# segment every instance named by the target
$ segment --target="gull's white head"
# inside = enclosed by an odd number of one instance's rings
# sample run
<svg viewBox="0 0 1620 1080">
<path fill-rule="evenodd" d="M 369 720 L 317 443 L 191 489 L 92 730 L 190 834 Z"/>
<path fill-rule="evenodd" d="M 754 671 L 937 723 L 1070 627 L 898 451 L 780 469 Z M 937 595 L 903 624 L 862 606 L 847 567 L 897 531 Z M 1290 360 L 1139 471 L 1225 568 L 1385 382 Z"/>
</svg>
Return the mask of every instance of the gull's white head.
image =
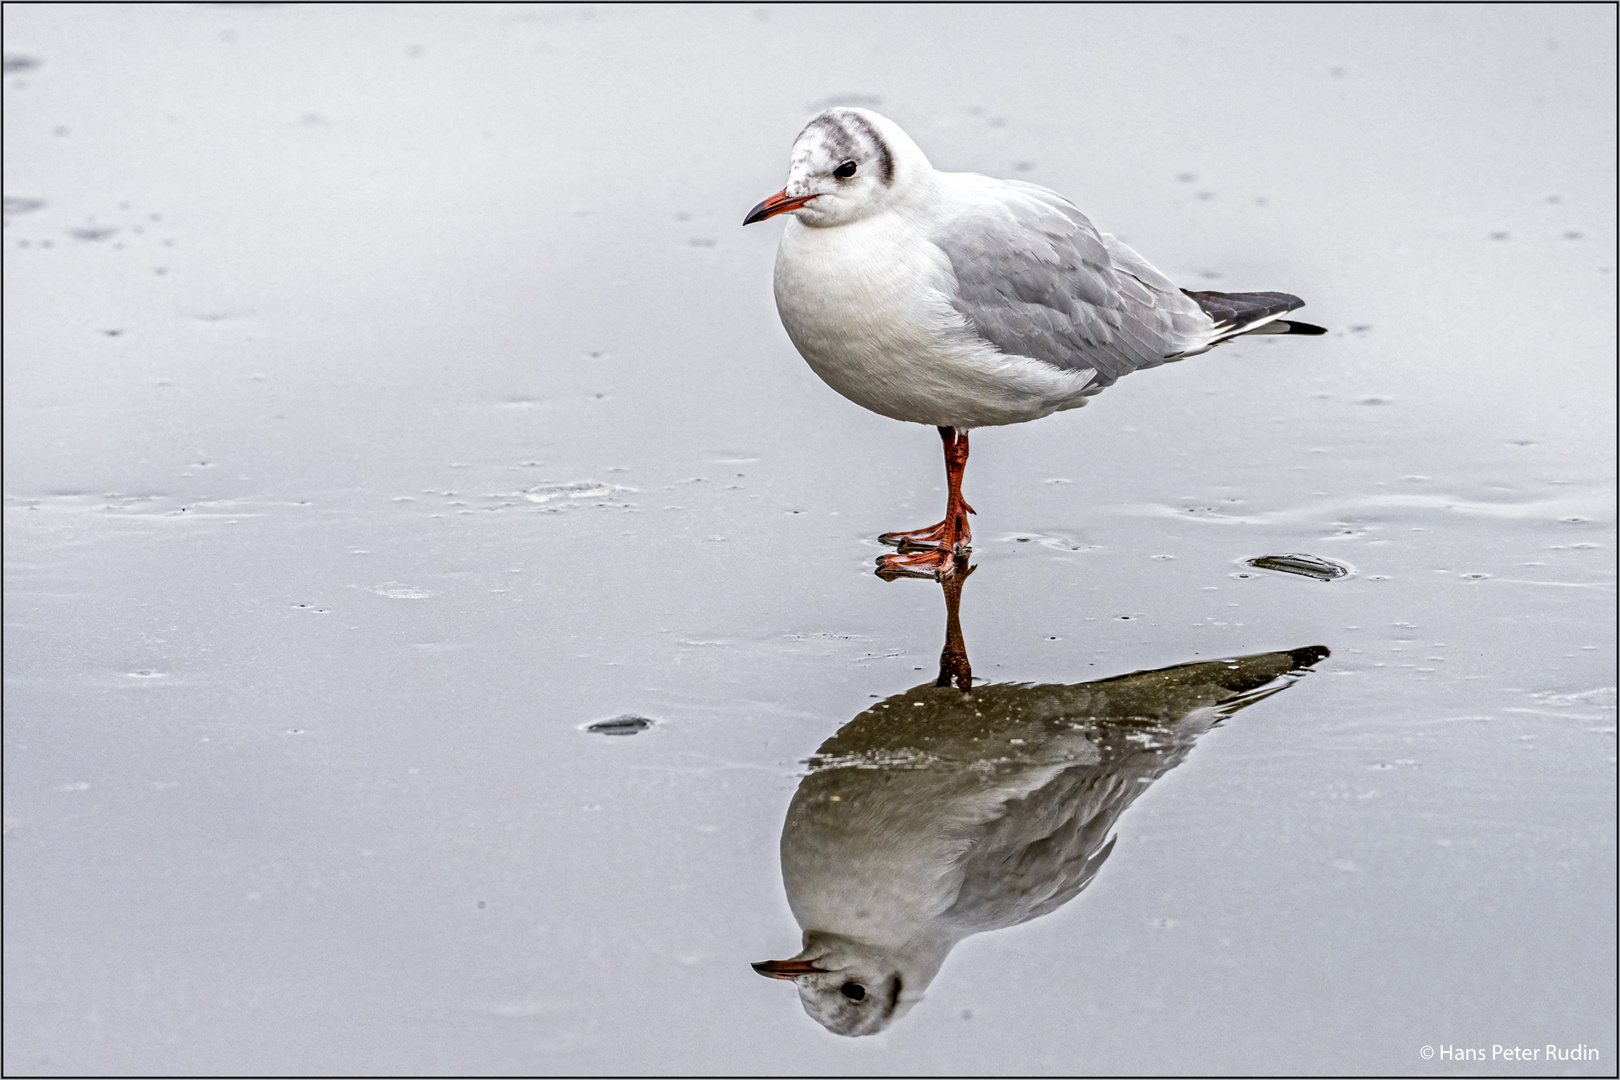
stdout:
<svg viewBox="0 0 1620 1080">
<path fill-rule="evenodd" d="M 758 204 L 745 218 L 745 225 L 790 211 L 807 226 L 824 227 L 855 221 L 905 202 L 922 188 L 934 170 L 923 152 L 895 123 L 872 111 L 855 108 L 832 108 L 813 117 L 797 137 L 791 153 L 789 178 L 784 190 Z"/>
<path fill-rule="evenodd" d="M 879 1033 L 910 1010 L 937 973 L 953 942 L 923 942 L 913 951 L 890 949 L 827 932 L 807 931 L 804 950 L 793 960 L 759 962 L 752 965 L 758 974 L 795 982 L 805 1012 L 833 1033 L 846 1036 L 861 1036 Z"/>
</svg>

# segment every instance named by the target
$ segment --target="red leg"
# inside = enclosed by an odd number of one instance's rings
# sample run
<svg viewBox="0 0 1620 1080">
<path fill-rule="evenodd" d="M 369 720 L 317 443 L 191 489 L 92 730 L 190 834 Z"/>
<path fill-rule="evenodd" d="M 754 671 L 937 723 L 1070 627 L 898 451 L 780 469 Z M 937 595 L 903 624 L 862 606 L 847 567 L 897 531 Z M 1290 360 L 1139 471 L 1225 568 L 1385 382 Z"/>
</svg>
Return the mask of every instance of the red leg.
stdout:
<svg viewBox="0 0 1620 1080">
<path fill-rule="evenodd" d="M 879 558 L 879 573 L 885 577 L 900 576 L 942 577 L 953 572 L 957 555 L 965 555 L 971 548 L 971 530 L 967 517 L 974 512 L 961 495 L 961 485 L 969 451 L 968 432 L 942 426 L 939 430 L 943 446 L 948 486 L 946 514 L 940 523 L 926 528 L 880 535 L 880 542 L 898 547 L 901 552 Z"/>
<path fill-rule="evenodd" d="M 954 572 L 940 576 L 947 612 L 946 639 L 940 658 L 940 667 L 935 686 L 954 686 L 965 693 L 972 690 L 972 672 L 960 623 L 961 592 L 966 579 L 976 568 L 968 564 L 965 557 L 958 562 Z"/>
</svg>

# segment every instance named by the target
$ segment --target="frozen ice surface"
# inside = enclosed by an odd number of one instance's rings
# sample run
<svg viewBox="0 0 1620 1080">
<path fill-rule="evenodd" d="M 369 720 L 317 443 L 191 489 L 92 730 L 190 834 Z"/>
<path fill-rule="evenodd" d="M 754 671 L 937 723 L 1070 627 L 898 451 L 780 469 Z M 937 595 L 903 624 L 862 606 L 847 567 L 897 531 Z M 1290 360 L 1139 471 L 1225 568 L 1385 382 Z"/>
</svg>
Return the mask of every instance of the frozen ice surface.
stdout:
<svg viewBox="0 0 1620 1080">
<path fill-rule="evenodd" d="M 1614 9 L 1605 7 L 704 8 L 5 6 L 5 1071 L 9 1073 L 1410 1073 L 1455 1068 L 1420 1047 L 1587 1046 L 1601 1057 L 1549 1070 L 1611 1074 L 1615 1063 Z M 1329 337 L 1245 342 L 1124 380 L 1082 411 L 977 435 L 966 487 L 980 540 L 960 627 L 979 678 L 1064 685 L 1198 660 L 1327 645 L 1311 676 L 1221 725 L 1117 819 L 1118 847 L 1087 890 L 1058 911 L 962 942 L 909 1015 L 869 1040 L 831 1036 L 748 963 L 798 950 L 776 849 L 806 758 L 855 715 L 935 676 L 944 615 L 937 585 L 872 577 L 878 532 L 934 521 L 943 496 L 936 438 L 839 400 L 796 357 L 774 315 L 769 276 L 777 228 L 737 224 L 781 180 L 797 126 L 827 102 L 870 104 L 901 122 L 938 164 L 1050 184 L 1189 288 L 1291 290 Z M 1273 552 L 1307 553 L 1356 569 L 1330 584 L 1244 566 Z M 598 738 L 584 726 L 628 713 L 660 721 L 640 738 Z"/>
</svg>

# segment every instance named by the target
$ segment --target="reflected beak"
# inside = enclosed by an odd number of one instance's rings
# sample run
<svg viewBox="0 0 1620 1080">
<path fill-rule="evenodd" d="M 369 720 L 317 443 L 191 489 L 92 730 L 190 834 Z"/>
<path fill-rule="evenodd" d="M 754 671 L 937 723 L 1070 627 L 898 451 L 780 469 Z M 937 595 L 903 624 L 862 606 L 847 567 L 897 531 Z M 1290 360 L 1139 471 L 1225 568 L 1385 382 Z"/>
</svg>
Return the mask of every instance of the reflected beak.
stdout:
<svg viewBox="0 0 1620 1080">
<path fill-rule="evenodd" d="M 746 225 L 762 221 L 778 214 L 798 209 L 817 196 L 788 197 L 785 189 L 757 204 L 745 218 L 743 224 Z"/>
<path fill-rule="evenodd" d="M 811 962 L 799 960 L 758 961 L 751 965 L 758 974 L 775 979 L 792 980 L 802 975 L 814 973 L 822 973 L 826 970 L 816 966 Z"/>
</svg>

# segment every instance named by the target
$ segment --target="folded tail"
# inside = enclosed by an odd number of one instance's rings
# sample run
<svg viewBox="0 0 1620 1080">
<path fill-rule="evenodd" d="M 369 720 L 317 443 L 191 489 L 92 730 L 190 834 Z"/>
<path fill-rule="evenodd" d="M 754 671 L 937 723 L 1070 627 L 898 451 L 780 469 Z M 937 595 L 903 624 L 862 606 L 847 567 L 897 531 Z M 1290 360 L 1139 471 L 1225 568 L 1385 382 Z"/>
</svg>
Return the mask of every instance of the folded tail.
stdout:
<svg viewBox="0 0 1620 1080">
<path fill-rule="evenodd" d="M 1325 328 L 1302 322 L 1280 319 L 1282 315 L 1304 306 L 1304 301 L 1290 294 L 1279 292 L 1226 293 L 1213 291 L 1193 291 L 1183 289 L 1184 293 L 1193 299 L 1216 323 L 1216 336 L 1212 344 L 1245 334 L 1290 334 L 1315 336 L 1327 333 Z"/>
</svg>

